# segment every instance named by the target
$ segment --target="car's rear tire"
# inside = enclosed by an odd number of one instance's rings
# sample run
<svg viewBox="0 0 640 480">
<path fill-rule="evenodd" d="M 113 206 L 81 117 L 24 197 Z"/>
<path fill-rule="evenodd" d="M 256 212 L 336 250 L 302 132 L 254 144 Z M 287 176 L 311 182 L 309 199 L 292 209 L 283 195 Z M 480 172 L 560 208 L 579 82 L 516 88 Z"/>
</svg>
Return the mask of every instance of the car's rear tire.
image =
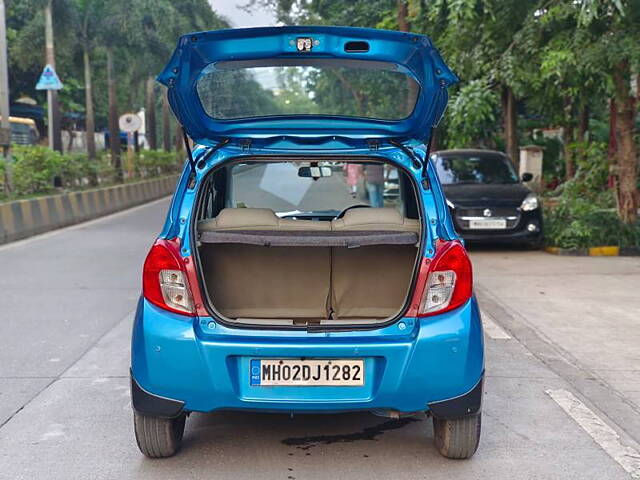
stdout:
<svg viewBox="0 0 640 480">
<path fill-rule="evenodd" d="M 481 413 L 457 419 L 450 420 L 440 419 L 433 416 L 434 436 L 435 445 L 440 454 L 447 458 L 456 459 L 466 459 L 471 457 L 476 451 L 479 444 L 481 429 Z"/>
<path fill-rule="evenodd" d="M 150 458 L 163 458 L 172 456 L 178 451 L 181 445 L 185 426 L 186 415 L 182 414 L 175 418 L 163 418 L 144 415 L 134 411 L 134 428 L 137 444 L 141 452 L 146 456 Z"/>
</svg>

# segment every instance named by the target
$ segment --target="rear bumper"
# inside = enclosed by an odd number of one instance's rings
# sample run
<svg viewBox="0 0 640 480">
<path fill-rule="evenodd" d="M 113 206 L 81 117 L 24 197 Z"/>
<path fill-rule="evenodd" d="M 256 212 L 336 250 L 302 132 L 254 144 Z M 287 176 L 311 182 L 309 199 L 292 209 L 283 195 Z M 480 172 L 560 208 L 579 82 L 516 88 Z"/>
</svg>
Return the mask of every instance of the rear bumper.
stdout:
<svg viewBox="0 0 640 480">
<path fill-rule="evenodd" d="M 439 316 L 422 319 L 405 318 L 393 325 L 378 329 L 365 331 L 309 333 L 302 331 L 265 330 L 228 328 L 215 322 L 210 318 L 194 319 L 165 312 L 141 299 L 134 323 L 132 347 L 132 391 L 134 408 L 143 413 L 172 417 L 183 411 L 199 411 L 206 412 L 223 409 L 299 412 L 328 412 L 370 410 L 392 410 L 405 413 L 432 409 L 435 416 L 452 417 L 473 413 L 479 409 L 484 365 L 482 328 L 476 302 L 473 298 L 463 307 Z M 365 362 L 365 385 L 361 387 L 270 387 L 250 386 L 250 359 L 255 358 L 363 358 Z"/>
</svg>

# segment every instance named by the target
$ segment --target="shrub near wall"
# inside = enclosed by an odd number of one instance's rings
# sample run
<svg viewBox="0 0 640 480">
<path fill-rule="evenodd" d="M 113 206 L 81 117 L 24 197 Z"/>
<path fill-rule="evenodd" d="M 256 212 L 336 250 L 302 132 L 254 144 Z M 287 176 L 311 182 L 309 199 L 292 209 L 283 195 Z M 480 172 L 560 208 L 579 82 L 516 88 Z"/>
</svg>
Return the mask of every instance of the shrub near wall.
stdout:
<svg viewBox="0 0 640 480">
<path fill-rule="evenodd" d="M 145 178 L 174 173 L 178 173 L 176 169 L 178 166 L 176 162 L 176 156 L 175 152 L 168 152 L 160 150 L 142 150 L 134 161 L 136 175 L 141 178 Z"/>
<path fill-rule="evenodd" d="M 59 176 L 62 170 L 64 161 L 62 154 L 44 147 L 35 146 L 37 147 L 15 147 L 12 151 L 14 163 L 13 170 L 13 175 L 14 191 L 16 195 L 29 195 L 37 193 L 48 193 L 54 191 L 54 185 L 53 181 L 56 176 Z"/>
<path fill-rule="evenodd" d="M 5 200 L 35 195 L 52 193 L 61 189 L 76 190 L 90 187 L 111 185 L 116 183 L 116 176 L 108 153 L 104 152 L 94 159 L 90 161 L 86 154 L 79 153 L 63 154 L 41 146 L 13 146 L 12 153 L 14 161 L 13 170 L 14 190 L 10 197 L 3 189 L 0 181 L 0 200 Z M 178 173 L 181 167 L 178 163 L 174 152 L 144 150 L 133 158 L 133 176 L 126 180 L 144 179 Z M 0 159 L 0 176 L 4 178 L 4 161 Z M 126 158 L 126 153 L 122 153 L 123 165 Z"/>
<path fill-rule="evenodd" d="M 614 208 L 604 208 L 596 203 L 592 203 L 589 199 L 573 198 L 562 198 L 557 205 L 551 208 L 545 208 L 545 241 L 547 245 L 567 249 L 577 249 L 601 246 L 640 247 L 640 225 L 625 225 L 618 218 Z"/>
<path fill-rule="evenodd" d="M 640 225 L 627 225 L 621 222 L 616 213 L 613 192 L 607 188 L 608 165 L 605 144 L 595 143 L 588 145 L 576 145 L 576 154 L 581 151 L 583 156 L 578 156 L 578 170 L 574 178 L 561 185 L 551 196 L 553 206 L 547 206 L 544 213 L 545 229 L 545 242 L 548 246 L 562 249 L 577 250 L 605 246 L 630 247 L 640 247 Z"/>
</svg>

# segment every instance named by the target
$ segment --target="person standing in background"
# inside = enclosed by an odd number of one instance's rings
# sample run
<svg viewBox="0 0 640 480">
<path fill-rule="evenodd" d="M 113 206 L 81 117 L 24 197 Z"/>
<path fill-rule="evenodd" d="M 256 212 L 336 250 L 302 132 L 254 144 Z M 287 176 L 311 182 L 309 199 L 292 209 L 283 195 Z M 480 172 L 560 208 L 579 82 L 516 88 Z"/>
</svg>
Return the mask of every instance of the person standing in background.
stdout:
<svg viewBox="0 0 640 480">
<path fill-rule="evenodd" d="M 364 169 L 366 187 L 369 197 L 370 206 L 376 208 L 380 208 L 384 206 L 384 166 L 381 164 L 367 164 Z"/>
<path fill-rule="evenodd" d="M 355 163 L 347 163 L 343 166 L 346 172 L 346 182 L 349 187 L 350 193 L 353 199 L 357 194 L 357 185 L 359 180 L 362 175 L 362 165 Z"/>
</svg>

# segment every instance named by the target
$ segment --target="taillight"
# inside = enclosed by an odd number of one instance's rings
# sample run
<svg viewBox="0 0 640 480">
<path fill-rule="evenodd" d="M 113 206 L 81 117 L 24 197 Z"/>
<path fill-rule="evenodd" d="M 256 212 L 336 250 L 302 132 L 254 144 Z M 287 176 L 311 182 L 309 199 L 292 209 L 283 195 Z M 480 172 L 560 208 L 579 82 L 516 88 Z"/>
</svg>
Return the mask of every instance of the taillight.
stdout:
<svg viewBox="0 0 640 480">
<path fill-rule="evenodd" d="M 152 247 L 145 261 L 143 271 L 143 295 L 150 302 L 163 309 L 182 314 L 195 315 L 194 303 L 187 277 L 187 271 L 176 244 L 170 240 L 158 239 Z"/>
<path fill-rule="evenodd" d="M 410 311 L 407 315 L 422 317 L 443 313 L 463 305 L 472 296 L 472 268 L 470 260 L 463 246 L 457 241 L 442 242 L 438 248 L 438 253 L 434 259 L 424 259 L 421 265 Z"/>
</svg>

